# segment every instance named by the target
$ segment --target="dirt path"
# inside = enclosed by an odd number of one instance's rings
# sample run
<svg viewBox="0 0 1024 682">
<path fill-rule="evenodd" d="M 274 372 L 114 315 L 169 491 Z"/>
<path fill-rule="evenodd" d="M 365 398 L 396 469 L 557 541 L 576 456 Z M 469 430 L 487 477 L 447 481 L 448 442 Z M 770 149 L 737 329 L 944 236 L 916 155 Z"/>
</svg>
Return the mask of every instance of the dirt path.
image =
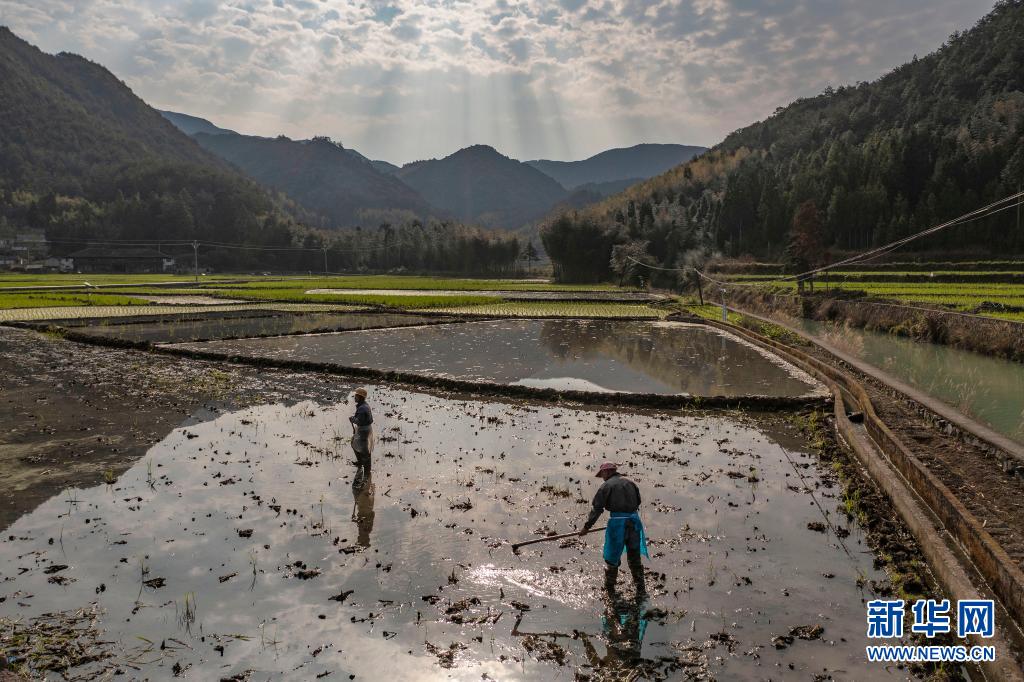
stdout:
<svg viewBox="0 0 1024 682">
<path fill-rule="evenodd" d="M 0 443 L 0 529 L 5 529 L 21 515 L 67 487 L 100 483 L 106 472 L 116 476 L 190 416 L 205 414 L 212 419 L 219 411 L 280 400 L 320 396 L 345 390 L 336 378 L 305 375 L 165 357 L 153 354 L 83 345 L 30 331 L 0 327 Z"/>
</svg>

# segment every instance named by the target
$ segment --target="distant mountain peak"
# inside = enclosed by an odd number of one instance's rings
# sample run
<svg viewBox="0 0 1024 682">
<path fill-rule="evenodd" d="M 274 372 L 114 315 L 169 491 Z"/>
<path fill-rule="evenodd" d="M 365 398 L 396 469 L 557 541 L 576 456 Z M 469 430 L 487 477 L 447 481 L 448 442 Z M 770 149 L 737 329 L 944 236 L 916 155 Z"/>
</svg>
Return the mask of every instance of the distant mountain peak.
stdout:
<svg viewBox="0 0 1024 682">
<path fill-rule="evenodd" d="M 621 187 L 623 181 L 634 179 L 646 179 L 660 174 L 693 158 L 706 151 L 704 147 L 673 144 L 640 143 L 631 147 L 610 149 L 580 161 L 533 160 L 525 162 L 548 175 L 570 190 L 584 186 L 596 186 Z"/>
<path fill-rule="evenodd" d="M 235 131 L 222 128 L 203 118 L 177 112 L 162 110 L 158 112 L 166 119 L 187 135 L 193 136 L 198 133 L 202 133 L 214 135 L 238 135 Z"/>
<path fill-rule="evenodd" d="M 417 191 L 433 205 L 443 209 L 464 220 L 479 222 L 491 227 L 518 228 L 542 216 L 568 194 L 560 184 L 543 173 L 521 162 L 503 155 L 490 145 L 478 144 L 463 148 L 443 158 L 408 163 L 395 173 L 403 181 Z"/>
</svg>

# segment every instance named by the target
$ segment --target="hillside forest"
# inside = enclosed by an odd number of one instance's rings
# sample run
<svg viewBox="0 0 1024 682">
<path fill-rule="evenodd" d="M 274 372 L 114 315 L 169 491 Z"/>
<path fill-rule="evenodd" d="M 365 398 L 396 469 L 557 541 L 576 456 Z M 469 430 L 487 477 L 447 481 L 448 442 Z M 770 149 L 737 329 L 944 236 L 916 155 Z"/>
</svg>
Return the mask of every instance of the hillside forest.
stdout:
<svg viewBox="0 0 1024 682">
<path fill-rule="evenodd" d="M 732 133 L 720 144 L 695 159 L 585 209 L 565 211 L 549 219 L 542 229 L 543 243 L 562 280 L 583 281 L 652 279 L 668 286 L 686 275 L 635 265 L 637 261 L 664 268 L 684 268 L 716 254 L 761 259 L 807 261 L 807 256 L 793 258 L 792 242 L 812 229 L 823 248 L 809 260 L 822 263 L 842 253 L 868 249 L 948 220 L 1020 190 L 1024 183 L 1024 0 L 1003 0 L 971 30 L 953 35 L 937 52 L 905 64 L 875 82 L 827 89 L 818 96 L 798 100 L 764 120 Z M 932 236 L 921 249 L 944 252 L 946 260 L 959 254 L 980 256 L 1024 253 L 1024 237 L 1013 210 Z M 792 230 L 799 209 L 803 218 L 798 235 Z"/>
</svg>

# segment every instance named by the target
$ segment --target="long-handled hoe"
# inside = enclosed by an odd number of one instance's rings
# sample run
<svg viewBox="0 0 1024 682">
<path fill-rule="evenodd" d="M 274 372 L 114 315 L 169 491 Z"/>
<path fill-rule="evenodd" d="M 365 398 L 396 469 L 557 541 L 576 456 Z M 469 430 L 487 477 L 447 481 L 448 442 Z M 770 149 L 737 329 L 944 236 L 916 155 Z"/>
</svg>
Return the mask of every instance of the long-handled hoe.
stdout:
<svg viewBox="0 0 1024 682">
<path fill-rule="evenodd" d="M 578 531 L 567 533 L 535 539 L 513 544 L 511 546 L 514 554 L 519 554 L 519 548 L 526 546 L 546 542 L 563 539 L 580 535 Z M 585 533 L 587 534 L 605 530 L 605 526 L 597 528 L 592 528 Z"/>
</svg>

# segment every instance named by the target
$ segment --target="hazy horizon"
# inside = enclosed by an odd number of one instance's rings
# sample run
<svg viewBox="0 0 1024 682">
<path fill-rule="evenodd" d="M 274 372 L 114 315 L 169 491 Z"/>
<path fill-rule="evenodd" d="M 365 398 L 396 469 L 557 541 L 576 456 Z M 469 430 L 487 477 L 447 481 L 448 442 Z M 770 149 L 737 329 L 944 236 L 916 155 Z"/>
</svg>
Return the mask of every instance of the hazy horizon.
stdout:
<svg viewBox="0 0 1024 682">
<path fill-rule="evenodd" d="M 704 0 L 651 2 L 578 0 L 470 3 L 370 2 L 291 0 L 184 1 L 0 0 L 0 22 L 47 52 L 76 52 L 107 67 L 153 107 L 194 115 L 239 132 L 271 137 L 281 134 L 298 139 L 324 134 L 369 157 L 397 163 L 443 157 L 472 144 L 486 144 L 515 159 L 580 160 L 610 148 L 659 143 L 712 146 L 733 130 L 770 115 L 775 108 L 823 89 L 877 78 L 902 63 L 937 49 L 952 31 L 968 29 L 992 7 L 992 0 L 909 0 L 896 6 L 879 0 L 841 0 L 824 7 L 806 0 Z"/>
</svg>

